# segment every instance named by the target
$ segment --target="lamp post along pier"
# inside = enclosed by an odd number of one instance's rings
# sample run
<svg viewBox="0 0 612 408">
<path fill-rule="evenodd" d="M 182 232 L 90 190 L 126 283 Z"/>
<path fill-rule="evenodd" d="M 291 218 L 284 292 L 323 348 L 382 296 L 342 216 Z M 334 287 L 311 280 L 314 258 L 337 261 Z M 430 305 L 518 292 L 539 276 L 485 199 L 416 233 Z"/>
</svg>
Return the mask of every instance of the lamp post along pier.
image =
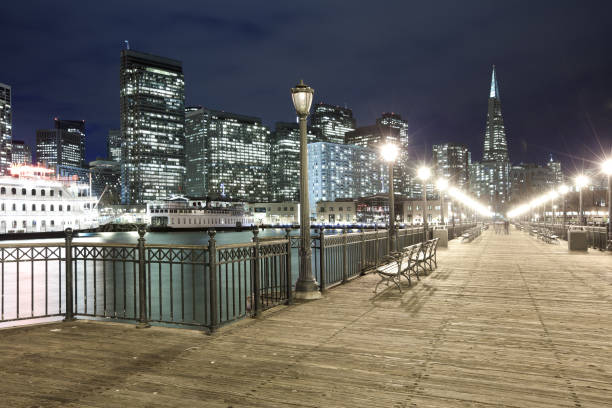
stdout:
<svg viewBox="0 0 612 408">
<path fill-rule="evenodd" d="M 299 252 L 300 258 L 299 274 L 295 289 L 295 299 L 317 299 L 321 297 L 318 285 L 312 273 L 312 257 L 310 227 L 310 216 L 308 182 L 308 163 L 307 140 L 307 118 L 309 114 L 313 98 L 314 90 L 301 81 L 296 87 L 291 89 L 291 93 L 294 106 L 299 119 L 300 141 L 300 248 Z"/>
<path fill-rule="evenodd" d="M 389 211 L 388 248 L 389 252 L 396 251 L 397 247 L 395 231 L 395 212 L 393 176 L 394 164 L 400 150 L 393 143 L 387 143 L 381 147 L 381 153 L 383 160 L 387 161 L 388 165 L 389 193 Z"/>
</svg>

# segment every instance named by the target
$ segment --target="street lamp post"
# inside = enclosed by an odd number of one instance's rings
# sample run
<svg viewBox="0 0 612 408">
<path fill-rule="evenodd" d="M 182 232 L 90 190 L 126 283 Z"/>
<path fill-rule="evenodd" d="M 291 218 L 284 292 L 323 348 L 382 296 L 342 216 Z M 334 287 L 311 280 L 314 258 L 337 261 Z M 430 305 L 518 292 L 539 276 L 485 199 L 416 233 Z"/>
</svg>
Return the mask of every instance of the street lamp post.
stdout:
<svg viewBox="0 0 612 408">
<path fill-rule="evenodd" d="M 576 187 L 578 188 L 579 192 L 579 209 L 580 225 L 586 225 L 586 217 L 584 216 L 583 209 L 583 198 L 582 191 L 583 187 L 587 185 L 588 183 L 588 179 L 585 175 L 580 175 L 576 177 Z"/>
<path fill-rule="evenodd" d="M 569 189 L 566 185 L 561 185 L 559 189 L 560 195 L 561 193 L 562 203 L 562 225 L 564 233 L 565 235 L 565 227 L 567 222 L 566 205 L 566 194 L 568 193 Z"/>
<path fill-rule="evenodd" d="M 307 130 L 307 118 L 309 114 L 313 98 L 314 90 L 301 81 L 296 87 L 291 89 L 291 93 L 294 106 L 299 119 L 300 139 L 300 252 L 300 261 L 299 276 L 295 287 L 297 299 L 316 299 L 321 297 L 317 283 L 312 273 L 311 262 L 310 211 L 309 207 L 308 184 Z"/>
<path fill-rule="evenodd" d="M 440 197 L 440 204 L 441 224 L 443 225 L 445 224 L 444 215 L 444 193 L 448 187 L 448 180 L 445 178 L 439 178 L 437 181 L 437 187 L 439 191 Z"/>
<path fill-rule="evenodd" d="M 431 171 L 428 167 L 424 166 L 418 169 L 417 177 L 423 182 L 422 186 L 423 192 L 423 199 L 424 203 L 423 210 L 423 242 L 427 241 L 428 237 L 427 211 L 427 181 L 431 175 Z"/>
<path fill-rule="evenodd" d="M 389 252 L 396 251 L 397 249 L 396 245 L 395 226 L 394 188 L 393 177 L 393 166 L 399 152 L 397 146 L 391 143 L 387 143 L 381 147 L 381 154 L 384 160 L 388 163 L 389 185 L 389 211 L 388 248 Z"/>
<path fill-rule="evenodd" d="M 612 251 L 612 159 L 608 159 L 602 163 L 602 171 L 607 175 L 608 187 L 608 195 L 607 199 L 608 203 L 608 244 L 607 249 Z"/>
</svg>

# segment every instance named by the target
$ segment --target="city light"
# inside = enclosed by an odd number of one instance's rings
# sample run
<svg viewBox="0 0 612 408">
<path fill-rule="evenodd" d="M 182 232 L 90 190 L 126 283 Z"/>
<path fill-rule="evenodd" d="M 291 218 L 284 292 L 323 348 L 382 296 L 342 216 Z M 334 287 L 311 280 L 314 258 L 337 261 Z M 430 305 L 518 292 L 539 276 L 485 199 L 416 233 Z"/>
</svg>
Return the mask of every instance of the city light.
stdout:
<svg viewBox="0 0 612 408">
<path fill-rule="evenodd" d="M 425 181 L 429 179 L 431 175 L 431 170 L 429 167 L 423 166 L 419 168 L 417 172 L 417 177 L 423 181 Z"/>
<path fill-rule="evenodd" d="M 380 149 L 381 155 L 384 160 L 388 162 L 393 162 L 396 160 L 399 153 L 399 149 L 398 148 L 395 144 L 391 143 L 388 143 L 383 145 Z"/>
<path fill-rule="evenodd" d="M 583 175 L 578 175 L 575 179 L 575 184 L 578 189 L 580 189 L 588 185 L 589 181 L 589 179 L 587 176 Z"/>
<path fill-rule="evenodd" d="M 449 183 L 447 179 L 445 178 L 439 178 L 437 181 L 437 188 L 441 191 L 443 191 L 447 189 L 449 185 Z"/>
<path fill-rule="evenodd" d="M 454 199 L 459 202 L 463 205 L 468 207 L 474 210 L 480 214 L 489 217 L 494 215 L 492 211 L 489 208 L 470 197 L 455 187 L 450 187 L 448 190 L 449 195 Z"/>
<path fill-rule="evenodd" d="M 609 176 L 612 175 L 612 159 L 607 159 L 601 164 L 601 168 L 603 173 Z"/>
<path fill-rule="evenodd" d="M 507 213 L 507 218 L 514 218 L 524 214 L 535 208 L 539 207 L 546 204 L 549 200 L 553 200 L 561 194 L 566 194 L 569 190 L 567 186 L 563 185 L 559 187 L 559 191 L 553 190 L 550 191 L 533 199 L 527 204 L 523 204 L 516 207 L 511 210 Z"/>
</svg>

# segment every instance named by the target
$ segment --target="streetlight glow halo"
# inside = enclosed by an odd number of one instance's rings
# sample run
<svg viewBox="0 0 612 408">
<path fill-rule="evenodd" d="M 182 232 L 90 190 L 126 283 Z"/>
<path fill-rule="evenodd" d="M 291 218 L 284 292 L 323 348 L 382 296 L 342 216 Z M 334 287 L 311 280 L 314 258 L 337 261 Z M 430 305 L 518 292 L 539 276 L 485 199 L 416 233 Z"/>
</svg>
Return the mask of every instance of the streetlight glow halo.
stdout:
<svg viewBox="0 0 612 408">
<path fill-rule="evenodd" d="M 431 170 L 429 167 L 425 166 L 421 166 L 417 171 L 417 177 L 423 181 L 425 181 L 429 179 L 431 175 Z"/>
<path fill-rule="evenodd" d="M 397 146 L 395 144 L 391 143 L 387 143 L 383 145 L 382 145 L 380 149 L 381 155 L 384 160 L 388 162 L 394 162 L 397 158 L 399 154 L 399 150 Z"/>
<path fill-rule="evenodd" d="M 612 159 L 607 159 L 601 164 L 601 168 L 604 174 L 609 175 L 607 176 L 612 176 Z"/>
</svg>

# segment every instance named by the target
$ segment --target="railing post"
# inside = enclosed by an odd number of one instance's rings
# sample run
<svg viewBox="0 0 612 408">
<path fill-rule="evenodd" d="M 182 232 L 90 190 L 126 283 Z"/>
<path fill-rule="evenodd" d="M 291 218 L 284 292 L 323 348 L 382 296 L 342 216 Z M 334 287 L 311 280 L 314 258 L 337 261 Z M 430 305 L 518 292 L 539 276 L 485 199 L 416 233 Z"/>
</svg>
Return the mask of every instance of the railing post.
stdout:
<svg viewBox="0 0 612 408">
<path fill-rule="evenodd" d="M 146 328 L 150 327 L 147 320 L 146 297 L 146 274 L 145 251 L 145 238 L 146 230 L 144 225 L 140 225 L 138 229 L 138 255 L 139 267 L 138 271 L 139 283 L 139 318 L 137 328 Z"/>
<path fill-rule="evenodd" d="M 217 263 L 216 242 L 214 238 L 216 234 L 216 230 L 211 230 L 208 232 L 209 238 L 208 246 L 209 278 L 209 286 L 210 328 L 210 333 L 214 332 L 219 327 L 218 302 L 218 290 L 217 267 Z"/>
<path fill-rule="evenodd" d="M 348 280 L 348 240 L 347 236 L 348 232 L 345 226 L 343 229 L 343 237 L 342 241 L 343 253 L 343 260 L 342 279 L 342 283 L 346 283 Z"/>
<path fill-rule="evenodd" d="M 291 239 L 290 235 L 291 229 L 289 228 L 285 228 L 287 243 L 286 267 L 286 288 L 287 304 L 293 304 L 292 276 L 291 265 Z"/>
<path fill-rule="evenodd" d="M 74 303 L 73 294 L 73 290 L 72 247 L 73 231 L 70 227 L 65 230 L 65 316 L 64 321 L 71 321 L 75 320 L 73 307 Z"/>
<path fill-rule="evenodd" d="M 366 268 L 366 249 L 365 232 L 363 228 L 361 230 L 361 269 L 359 274 L 364 275 Z"/>
<path fill-rule="evenodd" d="M 378 266 L 379 252 L 379 242 L 378 238 L 379 238 L 378 230 L 378 226 L 375 226 L 375 238 L 376 236 L 375 243 L 375 266 Z"/>
<path fill-rule="evenodd" d="M 254 310 L 253 317 L 259 317 L 261 312 L 261 298 L 260 294 L 261 290 L 260 262 L 260 253 L 259 240 L 258 235 L 259 231 L 257 227 L 254 227 L 252 232 L 254 245 L 253 250 L 253 266 L 252 270 L 253 276 L 252 280 L 253 284 L 253 291 L 254 295 L 253 302 Z"/>
<path fill-rule="evenodd" d="M 320 238 L 320 254 L 319 258 L 320 264 L 320 291 L 323 292 L 326 290 L 325 267 L 325 258 L 324 229 L 325 228 L 321 227 L 319 236 Z"/>
</svg>

